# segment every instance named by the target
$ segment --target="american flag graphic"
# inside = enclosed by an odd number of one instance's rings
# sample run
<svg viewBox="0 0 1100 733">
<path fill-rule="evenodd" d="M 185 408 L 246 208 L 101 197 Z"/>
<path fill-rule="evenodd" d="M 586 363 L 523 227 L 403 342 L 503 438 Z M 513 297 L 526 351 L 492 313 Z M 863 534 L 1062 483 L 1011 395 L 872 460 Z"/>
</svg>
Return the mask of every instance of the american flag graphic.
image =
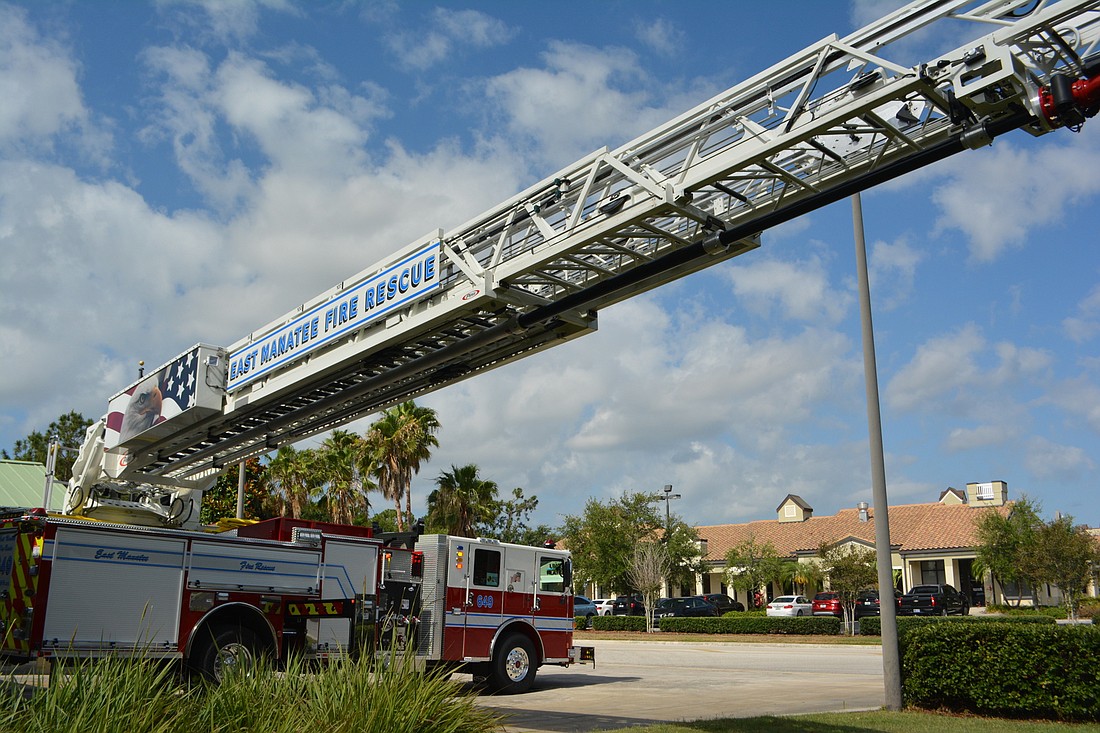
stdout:
<svg viewBox="0 0 1100 733">
<path fill-rule="evenodd" d="M 143 433 L 147 430 L 186 411 L 195 405 L 198 353 L 196 349 L 182 355 L 111 400 L 108 407 L 105 442 L 108 449 L 115 447 Z"/>
</svg>

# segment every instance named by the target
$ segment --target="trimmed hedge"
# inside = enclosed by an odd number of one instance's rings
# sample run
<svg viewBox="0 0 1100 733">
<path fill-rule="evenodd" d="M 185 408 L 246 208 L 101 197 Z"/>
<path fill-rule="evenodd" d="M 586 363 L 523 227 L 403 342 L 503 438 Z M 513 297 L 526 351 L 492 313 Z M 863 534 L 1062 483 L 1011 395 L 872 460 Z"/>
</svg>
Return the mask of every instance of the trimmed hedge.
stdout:
<svg viewBox="0 0 1100 733">
<path fill-rule="evenodd" d="M 734 615 L 726 615 L 715 618 L 686 618 L 668 617 L 660 619 L 659 624 L 661 631 L 688 633 L 737 634 L 836 635 L 842 632 L 842 621 L 835 617 L 777 617 Z"/>
<path fill-rule="evenodd" d="M 593 630 L 600 631 L 646 631 L 646 620 L 644 616 L 597 616 L 593 618 L 592 623 Z"/>
<path fill-rule="evenodd" d="M 1014 624 L 1035 624 L 1050 625 L 1056 623 L 1053 617 L 1035 614 L 1031 616 L 1002 617 L 998 616 L 956 616 L 952 617 L 924 616 L 897 616 L 897 624 L 899 637 L 908 630 L 938 623 L 967 624 L 1007 623 Z M 881 635 L 881 621 L 879 616 L 870 616 L 859 619 L 860 635 L 875 636 Z"/>
<path fill-rule="evenodd" d="M 917 707 L 965 711 L 987 716 L 1092 721 L 1100 720 L 1100 686 L 1097 682 L 1097 671 L 1100 667 L 1100 630 L 1093 626 L 1063 626 L 1051 624 L 1001 622 L 997 623 L 923 623 L 899 632 L 904 702 Z"/>
</svg>

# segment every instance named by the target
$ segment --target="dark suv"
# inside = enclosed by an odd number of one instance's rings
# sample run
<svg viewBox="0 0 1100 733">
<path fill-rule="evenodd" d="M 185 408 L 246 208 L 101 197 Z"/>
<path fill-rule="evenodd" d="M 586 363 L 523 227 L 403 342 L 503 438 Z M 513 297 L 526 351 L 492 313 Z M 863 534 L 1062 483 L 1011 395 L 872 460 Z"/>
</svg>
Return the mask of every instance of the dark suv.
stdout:
<svg viewBox="0 0 1100 733">
<path fill-rule="evenodd" d="M 716 607 L 720 616 L 731 611 L 744 611 L 744 605 L 724 594 L 704 594 L 699 597 Z"/>
<path fill-rule="evenodd" d="M 645 614 L 645 609 L 643 596 L 639 594 L 618 596 L 615 600 L 611 615 L 641 616 Z"/>
<path fill-rule="evenodd" d="M 870 590 L 861 591 L 857 599 L 855 607 L 855 614 L 856 618 L 860 618 L 868 616 L 879 616 L 881 611 L 879 594 L 877 589 L 868 589 Z M 894 589 L 895 608 L 899 607 L 901 593 L 898 589 Z"/>
</svg>

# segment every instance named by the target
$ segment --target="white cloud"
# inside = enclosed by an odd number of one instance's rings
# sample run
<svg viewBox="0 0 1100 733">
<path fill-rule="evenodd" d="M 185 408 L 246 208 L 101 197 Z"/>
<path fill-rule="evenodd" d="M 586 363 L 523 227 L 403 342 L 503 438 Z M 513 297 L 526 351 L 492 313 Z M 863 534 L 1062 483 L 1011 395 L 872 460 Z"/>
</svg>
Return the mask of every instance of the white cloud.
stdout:
<svg viewBox="0 0 1100 733">
<path fill-rule="evenodd" d="M 1095 463 L 1084 450 L 1077 446 L 1061 445 L 1041 437 L 1035 437 L 1028 442 L 1025 462 L 1028 470 L 1037 479 L 1052 481 L 1077 479 L 1094 471 L 1096 467 Z"/>
<path fill-rule="evenodd" d="M 832 288 L 828 280 L 829 274 L 824 261 L 816 256 L 799 262 L 786 262 L 774 259 L 755 258 L 750 261 L 738 260 L 737 265 L 725 271 L 732 283 L 734 291 L 755 313 L 766 314 L 777 306 L 781 317 L 804 321 L 835 324 L 843 317 L 854 302 L 851 293 Z"/>
<path fill-rule="evenodd" d="M 1077 314 L 1063 319 L 1063 327 L 1068 337 L 1076 343 L 1083 344 L 1100 334 L 1100 285 L 1093 288 L 1090 292 L 1077 306 Z"/>
<path fill-rule="evenodd" d="M 300 15 L 292 0 L 157 0 L 157 4 L 162 11 L 174 9 L 173 17 L 176 23 L 210 34 L 217 42 L 224 43 L 238 42 L 249 38 L 257 32 L 261 11 L 271 11 L 294 15 Z"/>
<path fill-rule="evenodd" d="M 476 10 L 451 10 L 444 8 L 435 8 L 432 12 L 427 28 L 391 34 L 386 40 L 402 65 L 423 71 L 443 62 L 464 47 L 484 49 L 508 43 L 515 35 L 516 31 L 500 20 Z"/>
<path fill-rule="evenodd" d="M 638 118 L 645 110 L 650 98 L 639 80 L 644 76 L 634 53 L 620 49 L 598 49 L 573 43 L 553 42 L 543 56 L 545 68 L 520 68 L 490 79 L 485 87 L 488 98 L 500 105 L 511 133 L 536 141 L 535 150 L 560 163 L 614 140 L 625 140 L 631 131 L 645 128 Z"/>
<path fill-rule="evenodd" d="M 1018 438 L 1020 431 L 1017 426 L 1010 424 L 987 424 L 969 428 L 956 428 L 951 431 L 944 443 L 944 448 L 951 452 L 960 452 L 1004 445 Z"/>
<path fill-rule="evenodd" d="M 687 34 L 667 18 L 659 17 L 644 21 L 636 21 L 634 27 L 635 36 L 646 46 L 661 56 L 673 56 L 686 42 Z"/>
<path fill-rule="evenodd" d="M 1079 135 L 1071 137 L 1061 136 L 1058 141 L 1024 149 L 1007 139 L 998 140 L 992 147 L 950 159 L 944 163 L 940 172 L 948 174 L 948 181 L 936 187 L 933 198 L 942 211 L 932 234 L 954 229 L 962 231 L 969 238 L 971 258 L 979 263 L 997 260 L 1006 250 L 1022 247 L 1036 238 L 1030 233 L 1034 228 L 1057 223 L 1068 205 L 1100 192 L 1100 180 L 1091 173 L 1100 166 L 1100 148 L 1095 135 Z M 1057 248 L 1057 242 L 1042 242 L 1043 246 Z"/>
<path fill-rule="evenodd" d="M 1052 387 L 1047 397 L 1050 403 L 1056 405 L 1068 414 L 1082 419 L 1087 427 L 1096 433 L 1100 435 L 1100 387 L 1085 376 L 1065 380 Z"/>
<path fill-rule="evenodd" d="M 951 411 L 975 409 L 985 400 L 989 400 L 991 391 L 1015 385 L 1025 378 L 1041 376 L 1051 365 L 1051 356 L 1046 352 L 1002 342 L 990 346 L 975 325 L 969 324 L 951 334 L 928 340 L 918 348 L 912 360 L 900 369 L 886 387 L 887 402 L 897 409 L 930 412 L 947 409 Z M 1003 410 L 1012 400 L 1007 394 L 998 394 L 998 409 Z"/>
<path fill-rule="evenodd" d="M 894 308 L 909 299 L 912 294 L 917 268 L 925 257 L 923 252 L 911 246 L 906 238 L 903 237 L 892 243 L 878 241 L 874 243 L 869 258 L 869 275 L 872 298 L 877 301 L 876 305 L 888 310 Z"/>
<path fill-rule="evenodd" d="M 58 135 L 64 132 L 80 131 L 88 125 L 89 117 L 77 80 L 79 68 L 67 50 L 52 40 L 43 38 L 27 23 L 25 11 L 0 2 L 0 101 L 0 151 L 24 148 L 50 148 Z"/>
</svg>

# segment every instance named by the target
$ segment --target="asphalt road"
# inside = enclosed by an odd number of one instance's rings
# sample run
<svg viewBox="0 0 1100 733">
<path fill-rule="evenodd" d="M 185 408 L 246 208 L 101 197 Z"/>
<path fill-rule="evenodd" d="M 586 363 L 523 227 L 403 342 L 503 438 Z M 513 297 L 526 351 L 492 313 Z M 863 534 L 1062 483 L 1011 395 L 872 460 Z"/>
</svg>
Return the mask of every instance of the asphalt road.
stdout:
<svg viewBox="0 0 1100 733">
<path fill-rule="evenodd" d="M 533 690 L 523 695 L 481 697 L 480 704 L 498 709 L 506 718 L 507 730 L 516 733 L 554 733 L 596 731 L 642 724 L 715 718 L 876 709 L 885 705 L 881 650 L 878 646 L 622 641 L 581 641 L 596 648 L 596 667 L 540 668 Z"/>
</svg>

